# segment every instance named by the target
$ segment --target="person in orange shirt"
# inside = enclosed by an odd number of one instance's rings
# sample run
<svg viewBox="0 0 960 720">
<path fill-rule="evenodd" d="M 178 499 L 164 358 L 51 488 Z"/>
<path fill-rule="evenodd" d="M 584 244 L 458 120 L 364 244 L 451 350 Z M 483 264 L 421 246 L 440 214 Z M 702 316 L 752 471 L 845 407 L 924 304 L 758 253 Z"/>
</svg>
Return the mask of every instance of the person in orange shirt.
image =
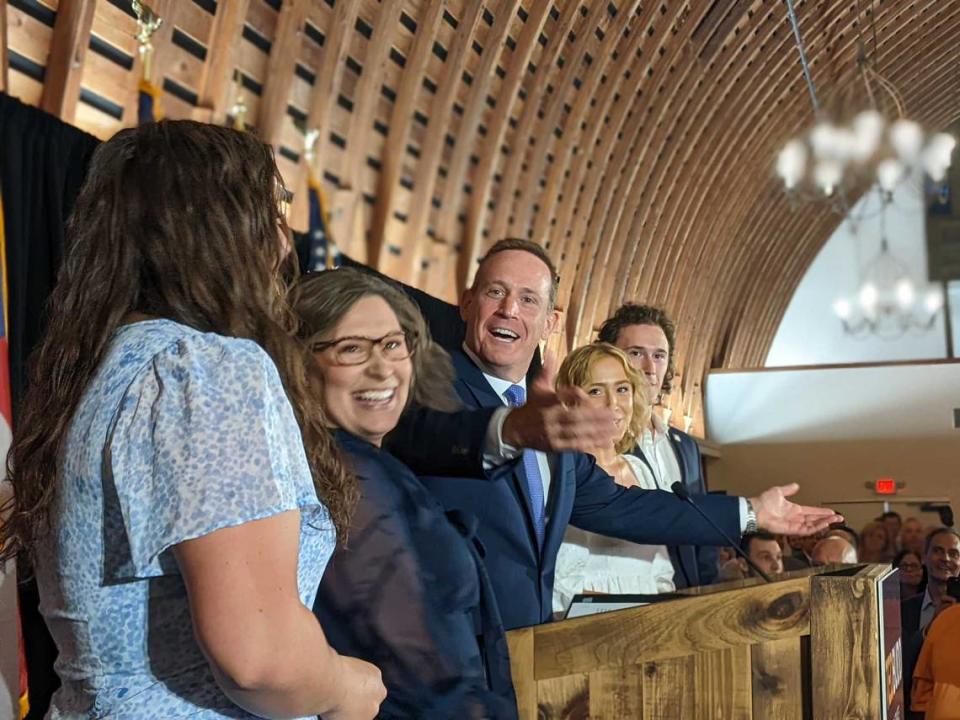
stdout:
<svg viewBox="0 0 960 720">
<path fill-rule="evenodd" d="M 960 606 L 953 606 L 943 610 L 929 627 L 913 676 L 911 709 L 915 712 L 925 712 L 924 720 L 960 720 Z"/>
</svg>

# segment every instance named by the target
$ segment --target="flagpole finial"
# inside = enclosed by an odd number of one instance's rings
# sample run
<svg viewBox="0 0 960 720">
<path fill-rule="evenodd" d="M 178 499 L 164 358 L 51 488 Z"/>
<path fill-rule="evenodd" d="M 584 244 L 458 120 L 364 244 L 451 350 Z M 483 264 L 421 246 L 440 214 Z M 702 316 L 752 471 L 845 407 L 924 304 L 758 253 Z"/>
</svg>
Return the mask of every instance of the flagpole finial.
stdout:
<svg viewBox="0 0 960 720">
<path fill-rule="evenodd" d="M 138 50 L 141 57 L 143 70 L 143 78 L 149 82 L 151 78 L 151 64 L 154 48 L 151 41 L 152 35 L 161 27 L 163 20 L 151 7 L 141 0 L 131 0 L 131 7 L 136 16 L 138 29 L 136 37 L 139 44 Z"/>
<path fill-rule="evenodd" d="M 228 113 L 232 116 L 232 127 L 237 130 L 246 131 L 246 124 L 245 117 L 248 110 L 243 94 L 243 87 L 241 74 L 238 69 L 234 69 L 235 100 Z"/>
<path fill-rule="evenodd" d="M 304 156 L 306 161 L 310 166 L 314 162 L 316 155 L 316 145 L 320 134 L 318 129 L 313 128 L 308 130 L 305 132 L 304 143 Z"/>
</svg>

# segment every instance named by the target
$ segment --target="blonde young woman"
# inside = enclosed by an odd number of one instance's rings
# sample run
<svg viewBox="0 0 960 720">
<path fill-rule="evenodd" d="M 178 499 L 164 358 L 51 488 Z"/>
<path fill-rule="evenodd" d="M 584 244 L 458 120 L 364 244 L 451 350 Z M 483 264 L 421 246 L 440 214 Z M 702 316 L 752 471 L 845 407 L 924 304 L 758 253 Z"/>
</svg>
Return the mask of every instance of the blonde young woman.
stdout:
<svg viewBox="0 0 960 720">
<path fill-rule="evenodd" d="M 636 486 L 646 489 L 658 489 L 658 483 L 651 470 L 641 459 L 627 453 L 636 445 L 638 435 L 649 425 L 651 410 L 645 391 L 645 381 L 630 364 L 625 354 L 613 345 L 598 343 L 579 348 L 567 356 L 557 374 L 557 388 L 580 387 L 591 402 L 608 407 L 614 412 L 617 426 L 621 431 L 620 438 L 592 451 L 598 463 L 617 483 L 626 487 Z M 674 591 L 673 567 L 666 547 L 637 544 L 591 533 L 571 526 L 567 530 L 558 556 L 553 604 L 554 612 L 564 612 L 575 594 L 584 592 L 653 594 Z"/>
</svg>

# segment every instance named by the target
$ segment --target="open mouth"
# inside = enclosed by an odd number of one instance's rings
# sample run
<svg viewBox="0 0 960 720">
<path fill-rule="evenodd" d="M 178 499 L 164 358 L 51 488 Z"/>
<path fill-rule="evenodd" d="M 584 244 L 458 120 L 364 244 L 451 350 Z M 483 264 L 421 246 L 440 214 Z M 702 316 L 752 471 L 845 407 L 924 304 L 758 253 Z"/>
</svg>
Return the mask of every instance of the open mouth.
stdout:
<svg viewBox="0 0 960 720">
<path fill-rule="evenodd" d="M 375 390 L 366 390 L 353 393 L 353 398 L 363 406 L 372 409 L 377 409 L 387 407 L 391 405 L 396 396 L 396 387 L 391 389 Z"/>
<path fill-rule="evenodd" d="M 489 329 L 489 333 L 500 342 L 513 343 L 520 339 L 517 333 L 507 328 L 497 327 L 493 327 Z"/>
</svg>

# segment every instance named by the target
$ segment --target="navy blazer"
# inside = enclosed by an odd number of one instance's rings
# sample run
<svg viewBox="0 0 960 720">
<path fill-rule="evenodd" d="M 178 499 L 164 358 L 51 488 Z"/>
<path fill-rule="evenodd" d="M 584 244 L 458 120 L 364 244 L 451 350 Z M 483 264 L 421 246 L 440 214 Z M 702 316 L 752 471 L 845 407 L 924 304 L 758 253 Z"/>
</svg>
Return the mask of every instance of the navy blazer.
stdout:
<svg viewBox="0 0 960 720">
<path fill-rule="evenodd" d="M 415 475 L 392 455 L 340 429 L 334 435 L 350 467 L 358 476 L 361 494 L 345 547 L 339 543 L 324 573 L 313 608 L 331 644 L 339 653 L 370 661 L 380 669 L 388 692 L 377 718 L 492 718 L 514 720 L 517 716 L 505 635 L 489 580 L 474 535 L 477 525 L 464 514 L 449 517 Z"/>
<path fill-rule="evenodd" d="M 674 581 L 677 588 L 691 587 L 711 584 L 716 580 L 718 573 L 717 561 L 718 555 L 716 546 L 673 545 L 668 547 L 669 555 L 674 567 Z M 670 426 L 667 431 L 671 447 L 677 459 L 682 481 L 691 495 L 702 496 L 706 494 L 706 485 L 704 479 L 700 452 L 696 442 L 690 435 Z M 632 453 L 650 467 L 650 463 L 638 445 Z M 701 502 L 700 498 L 696 497 L 695 502 Z"/>
<path fill-rule="evenodd" d="M 578 452 L 548 453 L 551 477 L 546 509 L 547 518 L 544 547 L 538 550 L 523 464 L 519 458 L 493 469 L 486 477 L 479 472 L 464 478 L 425 477 L 421 479 L 449 510 L 466 510 L 479 518 L 478 536 L 485 548 L 484 559 L 506 630 L 550 621 L 556 557 L 568 523 L 586 530 L 639 543 L 677 545 L 721 545 L 726 543 L 695 511 L 670 492 L 621 487 L 587 455 Z M 471 421 L 472 414 L 485 418 L 504 404 L 475 365 L 461 350 L 452 354 L 456 374 L 455 389 L 468 410 L 457 418 L 421 409 L 407 415 L 389 439 L 391 451 L 403 459 L 410 451 L 420 460 L 426 459 L 422 448 L 427 447 L 439 467 L 449 467 L 453 458 L 480 460 L 487 426 Z M 740 536 L 739 500 L 735 497 L 705 496 L 698 503 L 730 536 Z"/>
</svg>

